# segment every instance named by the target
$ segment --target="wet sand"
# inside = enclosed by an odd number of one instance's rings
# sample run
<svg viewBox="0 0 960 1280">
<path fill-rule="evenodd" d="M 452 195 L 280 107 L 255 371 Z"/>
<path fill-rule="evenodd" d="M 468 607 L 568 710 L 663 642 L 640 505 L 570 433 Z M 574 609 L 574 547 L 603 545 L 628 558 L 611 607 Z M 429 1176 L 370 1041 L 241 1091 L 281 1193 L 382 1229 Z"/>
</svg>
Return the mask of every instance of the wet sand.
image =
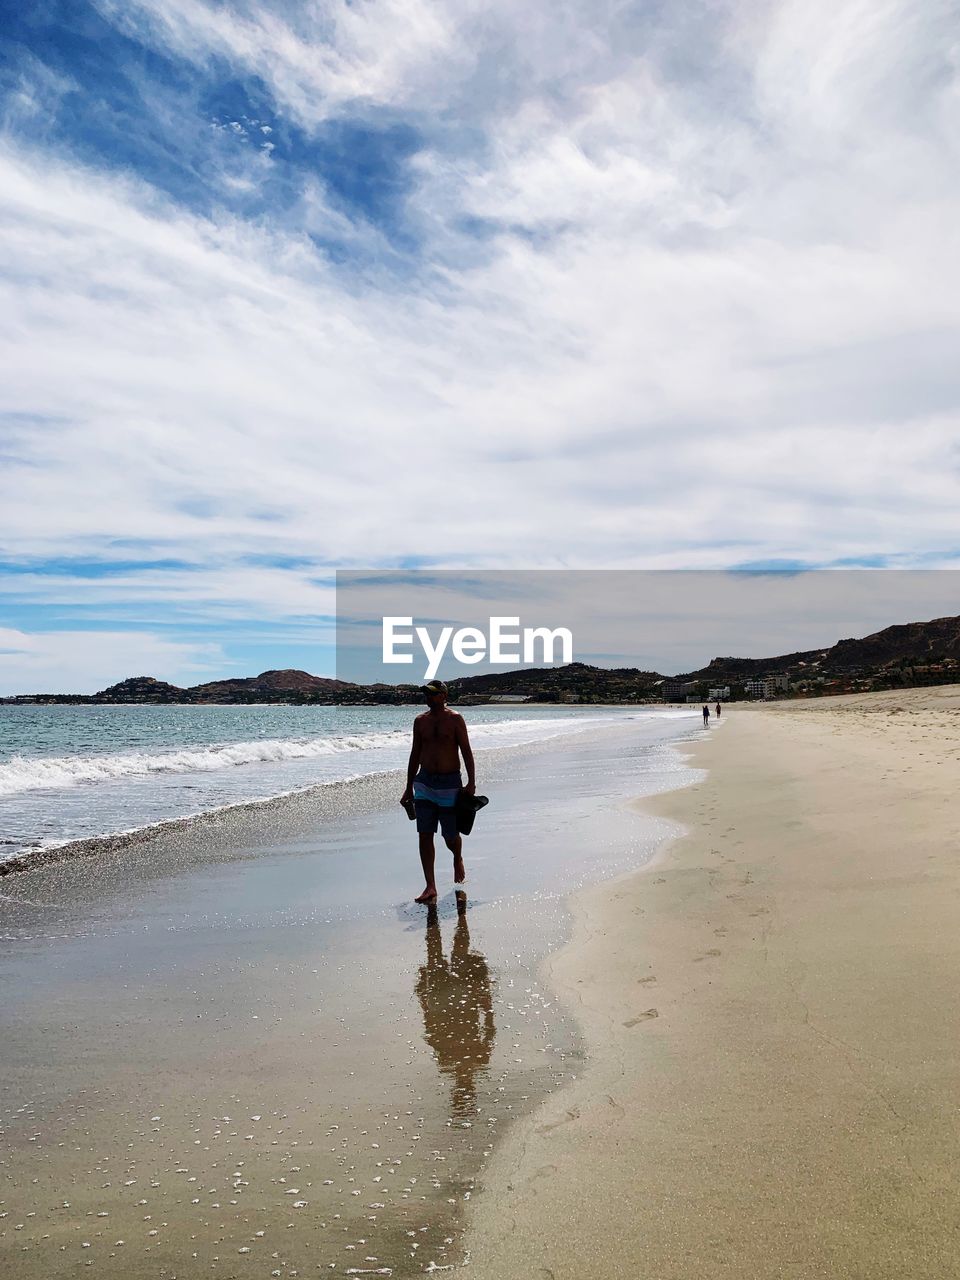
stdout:
<svg viewBox="0 0 960 1280">
<path fill-rule="evenodd" d="M 464 896 L 454 895 L 446 850 L 439 853 L 441 901 L 435 914 L 411 903 L 421 885 L 414 830 L 396 803 L 401 783 L 390 775 L 345 788 L 335 814 L 311 796 L 167 830 L 144 842 L 7 876 L 0 889 L 0 1266 L 19 1280 L 48 1280 L 91 1270 L 107 1277 L 220 1275 L 413 1274 L 458 1261 L 464 1210 L 500 1132 L 577 1074 L 583 1061 L 578 1027 L 536 976 L 541 962 L 568 934 L 565 894 L 585 881 L 640 865 L 671 825 L 629 809 L 638 776 L 653 790 L 676 783 L 677 755 L 652 746 L 637 725 L 519 749 L 483 753 L 481 779 L 493 801 L 464 845 L 469 878 Z"/>
<path fill-rule="evenodd" d="M 689 827 L 647 870 L 576 894 L 574 940 L 546 964 L 545 987 L 570 1004 L 584 1033 L 587 1061 L 583 1074 L 512 1129 L 484 1172 L 468 1235 L 472 1280 L 500 1277 L 654 1277 L 658 1280 L 710 1280 L 714 1277 L 857 1277 L 861 1280 L 912 1280 L 960 1273 L 955 1167 L 960 1143 L 960 866 L 958 858 L 960 771 L 960 687 L 731 709 L 692 756 L 710 770 L 706 781 L 652 801 L 652 807 Z"/>
</svg>

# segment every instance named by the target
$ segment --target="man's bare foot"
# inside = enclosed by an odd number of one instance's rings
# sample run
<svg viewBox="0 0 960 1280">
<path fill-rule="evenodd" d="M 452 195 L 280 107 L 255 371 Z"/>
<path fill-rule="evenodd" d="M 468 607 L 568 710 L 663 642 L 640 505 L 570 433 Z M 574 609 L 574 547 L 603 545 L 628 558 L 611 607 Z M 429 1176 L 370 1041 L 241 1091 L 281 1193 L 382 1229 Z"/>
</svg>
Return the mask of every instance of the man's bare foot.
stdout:
<svg viewBox="0 0 960 1280">
<path fill-rule="evenodd" d="M 454 877 L 455 883 L 459 884 L 464 882 L 466 878 L 465 868 L 463 861 L 462 854 L 456 854 L 454 857 Z"/>
<path fill-rule="evenodd" d="M 420 895 L 413 900 L 417 903 L 422 904 L 431 903 L 437 901 L 437 890 L 428 886 Z"/>
</svg>

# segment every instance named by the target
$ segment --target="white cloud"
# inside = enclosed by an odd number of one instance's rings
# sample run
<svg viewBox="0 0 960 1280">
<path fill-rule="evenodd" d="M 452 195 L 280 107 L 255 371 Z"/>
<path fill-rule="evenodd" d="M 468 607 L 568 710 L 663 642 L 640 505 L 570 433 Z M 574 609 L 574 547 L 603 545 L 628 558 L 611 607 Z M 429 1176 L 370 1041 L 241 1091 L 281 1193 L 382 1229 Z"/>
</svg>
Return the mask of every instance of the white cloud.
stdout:
<svg viewBox="0 0 960 1280">
<path fill-rule="evenodd" d="M 178 55 L 203 63 L 216 54 L 263 78 L 274 88 L 284 106 L 303 122 L 314 123 L 329 116 L 342 104 L 359 100 L 391 104 L 407 102 L 431 80 L 438 67 L 444 68 L 443 80 L 454 78 L 468 60 L 468 52 L 457 38 L 456 6 L 441 6 L 426 0 L 378 0 L 373 4 L 357 5 L 341 0 L 322 5 L 242 5 L 230 8 L 194 0 L 137 0 L 132 4 L 100 0 L 100 6 L 115 22 L 143 35 L 143 24 Z"/>
<path fill-rule="evenodd" d="M 846 1 L 733 6 L 629 21 L 619 6 L 385 3 L 243 8 L 141 0 L 122 20 L 199 65 L 215 55 L 264 77 L 284 110 L 306 126 L 376 103 L 425 130 L 406 212 L 426 244 L 406 279 L 388 273 L 383 233 L 336 210 L 316 179 L 282 220 L 192 216 L 135 179 L 95 172 L 54 153 L 8 141 L 0 154 L 4 407 L 13 417 L 0 484 L 0 532 L 12 556 L 75 555 L 186 559 L 198 572 L 144 571 L 104 586 L 46 575 L 19 586 L 34 599 L 170 601 L 278 616 L 325 611 L 311 573 L 244 569 L 243 557 L 277 554 L 364 565 L 416 554 L 495 565 L 716 566 L 768 556 L 820 560 L 884 552 L 915 558 L 955 546 L 960 381 L 954 356 L 960 319 L 960 194 L 955 43 L 947 38 L 946 6 Z M 364 264 L 354 272 L 329 266 L 306 233 L 344 241 Z"/>
<path fill-rule="evenodd" d="M 249 620 L 258 619 L 263 626 L 286 620 L 309 619 L 313 641 L 333 640 L 332 626 L 326 620 L 334 617 L 336 608 L 333 573 L 328 571 L 325 581 L 302 569 L 239 567 L 229 564 L 218 566 L 144 568 L 97 577 L 88 574 L 19 572 L 0 578 L 0 609 L 6 599 L 9 609 L 56 599 L 60 604 L 90 612 L 98 609 L 106 617 L 119 606 L 140 611 L 145 617 L 161 618 L 167 608 L 175 608 L 178 622 Z"/>
<path fill-rule="evenodd" d="M 198 684 L 212 672 L 221 673 L 224 663 L 220 646 L 215 644 L 188 644 L 168 641 L 143 632 L 71 631 L 32 634 L 17 629 L 0 627 L 0 697 L 28 693 L 62 691 L 92 693 L 127 676 L 149 674 L 173 683 L 186 677 Z"/>
</svg>

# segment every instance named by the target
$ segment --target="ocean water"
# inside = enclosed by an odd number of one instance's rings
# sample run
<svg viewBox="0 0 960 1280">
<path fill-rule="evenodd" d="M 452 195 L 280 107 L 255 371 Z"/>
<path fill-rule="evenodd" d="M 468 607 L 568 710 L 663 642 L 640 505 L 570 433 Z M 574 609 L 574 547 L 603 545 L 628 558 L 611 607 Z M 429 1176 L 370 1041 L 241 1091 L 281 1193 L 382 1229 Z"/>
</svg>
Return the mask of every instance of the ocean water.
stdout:
<svg viewBox="0 0 960 1280">
<path fill-rule="evenodd" d="M 0 860 L 74 841 L 136 830 L 169 821 L 403 768 L 408 755 L 412 720 L 420 707 L 290 707 L 271 706 L 0 706 Z M 689 721 L 691 712 L 655 708 L 537 707 L 507 705 L 465 708 L 475 752 L 518 745 L 630 721 Z"/>
</svg>

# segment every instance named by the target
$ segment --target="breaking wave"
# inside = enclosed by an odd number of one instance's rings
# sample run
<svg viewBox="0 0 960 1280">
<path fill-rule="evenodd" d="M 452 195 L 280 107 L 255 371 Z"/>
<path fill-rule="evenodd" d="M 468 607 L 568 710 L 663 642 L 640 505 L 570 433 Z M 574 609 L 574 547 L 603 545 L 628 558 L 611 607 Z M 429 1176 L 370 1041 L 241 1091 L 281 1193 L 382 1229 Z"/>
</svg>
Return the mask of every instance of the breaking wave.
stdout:
<svg viewBox="0 0 960 1280">
<path fill-rule="evenodd" d="M 16 756 L 0 765 L 0 795 L 11 795 L 31 790 L 173 773 L 206 773 L 241 765 L 304 759 L 401 744 L 408 735 L 396 731 L 346 737 L 329 737 L 297 740 L 269 739 L 246 741 L 150 754 L 131 752 L 96 756 L 28 757 Z"/>
<path fill-rule="evenodd" d="M 409 728 L 349 735 L 291 739 L 265 739 L 199 746 L 153 753 L 130 751 L 112 754 L 57 756 L 15 756 L 0 764 L 0 796 L 10 796 L 30 791 L 168 774 L 209 773 L 238 766 L 311 759 L 384 748 L 401 750 L 409 741 Z M 525 719 L 476 726 L 471 732 L 476 743 L 494 743 L 507 738 L 530 739 L 531 726 L 536 737 L 550 737 L 568 730 L 572 722 L 555 719 Z"/>
</svg>

